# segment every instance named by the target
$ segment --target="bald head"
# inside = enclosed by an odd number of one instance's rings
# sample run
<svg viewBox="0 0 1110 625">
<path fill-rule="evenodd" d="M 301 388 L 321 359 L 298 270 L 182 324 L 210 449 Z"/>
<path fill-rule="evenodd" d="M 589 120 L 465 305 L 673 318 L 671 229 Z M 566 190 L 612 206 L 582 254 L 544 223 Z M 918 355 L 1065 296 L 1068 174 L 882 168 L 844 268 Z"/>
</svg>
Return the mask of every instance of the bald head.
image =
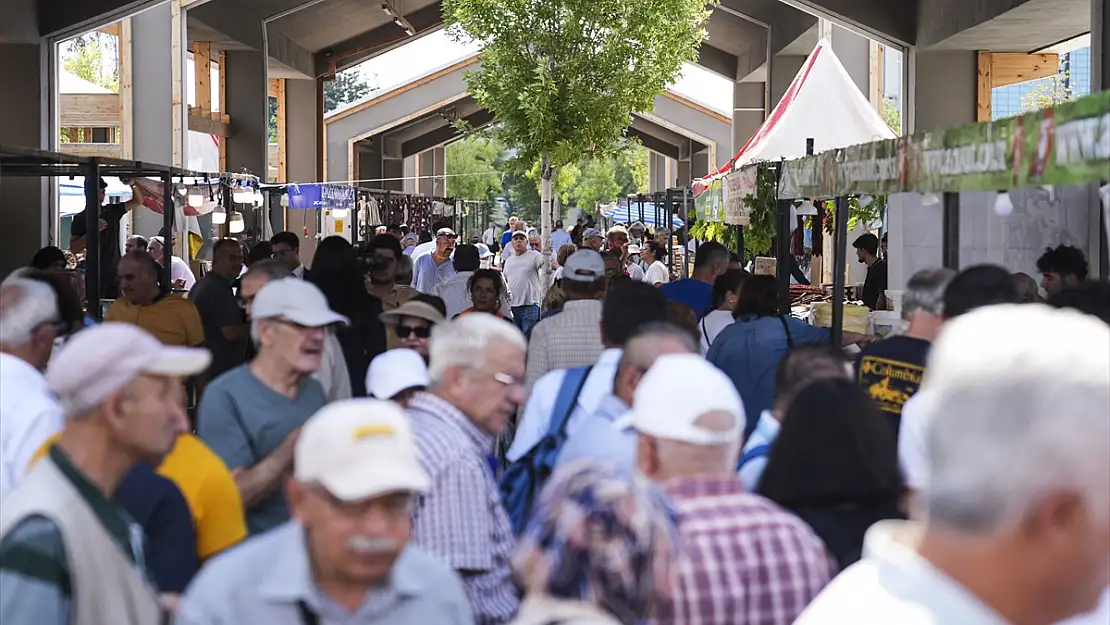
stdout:
<svg viewBox="0 0 1110 625">
<path fill-rule="evenodd" d="M 614 380 L 614 394 L 628 405 L 632 404 L 633 394 L 644 374 L 660 356 L 671 354 L 697 353 L 699 348 L 686 331 L 669 323 L 652 323 L 646 325 L 628 340 L 623 351 L 617 374 Z"/>
<path fill-rule="evenodd" d="M 1027 274 L 1019 272 L 1011 275 L 1016 290 L 1018 294 L 1018 303 L 1037 303 L 1042 301 L 1039 292 L 1039 287 L 1036 280 Z"/>
</svg>

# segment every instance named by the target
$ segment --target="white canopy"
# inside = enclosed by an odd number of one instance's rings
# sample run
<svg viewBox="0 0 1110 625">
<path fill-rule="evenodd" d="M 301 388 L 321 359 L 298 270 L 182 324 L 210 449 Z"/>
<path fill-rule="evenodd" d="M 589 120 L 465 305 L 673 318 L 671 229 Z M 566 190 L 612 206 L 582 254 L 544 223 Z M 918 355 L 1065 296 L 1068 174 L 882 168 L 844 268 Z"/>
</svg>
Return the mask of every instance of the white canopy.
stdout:
<svg viewBox="0 0 1110 625">
<path fill-rule="evenodd" d="M 863 95 L 836 56 L 828 40 L 822 39 L 809 56 L 783 96 L 768 118 L 734 157 L 732 169 L 738 169 L 752 161 L 771 161 L 805 156 L 807 138 L 814 138 L 814 153 L 885 139 L 897 137 Z"/>
</svg>

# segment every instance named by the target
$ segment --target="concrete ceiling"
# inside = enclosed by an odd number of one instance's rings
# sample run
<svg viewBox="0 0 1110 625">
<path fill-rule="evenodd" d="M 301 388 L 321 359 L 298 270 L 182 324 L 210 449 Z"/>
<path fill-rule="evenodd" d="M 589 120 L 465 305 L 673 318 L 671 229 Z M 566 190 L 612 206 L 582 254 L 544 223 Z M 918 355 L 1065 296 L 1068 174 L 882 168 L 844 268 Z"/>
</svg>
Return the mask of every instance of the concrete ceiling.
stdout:
<svg viewBox="0 0 1110 625">
<path fill-rule="evenodd" d="M 933 49 L 960 50 L 980 50 L 1022 52 L 1033 52 L 1091 31 L 1091 19 L 1090 0 L 1029 0 L 1024 3 L 991 19 L 982 22 L 930 46 Z"/>
</svg>

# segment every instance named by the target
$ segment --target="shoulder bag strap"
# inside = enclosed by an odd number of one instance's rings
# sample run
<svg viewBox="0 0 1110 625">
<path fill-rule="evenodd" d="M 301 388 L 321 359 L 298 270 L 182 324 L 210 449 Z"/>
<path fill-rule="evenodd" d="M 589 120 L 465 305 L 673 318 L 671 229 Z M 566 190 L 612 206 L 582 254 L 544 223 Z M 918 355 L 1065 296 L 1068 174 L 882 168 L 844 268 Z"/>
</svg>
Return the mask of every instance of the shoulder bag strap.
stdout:
<svg viewBox="0 0 1110 625">
<path fill-rule="evenodd" d="M 743 454 L 738 464 L 738 469 L 741 468 L 753 460 L 767 455 L 769 451 L 769 446 L 765 444 L 761 444 L 753 447 Z"/>
<path fill-rule="evenodd" d="M 297 603 L 297 608 L 301 621 L 303 625 L 319 625 L 320 621 L 318 616 L 307 604 L 304 600 L 299 600 Z"/>
<path fill-rule="evenodd" d="M 784 315 L 778 315 L 778 319 L 779 319 L 784 329 L 788 347 L 789 349 L 793 349 L 795 346 L 789 326 L 787 321 Z"/>
<path fill-rule="evenodd" d="M 566 424 L 574 410 L 577 400 L 592 368 L 593 367 L 581 367 L 568 369 L 559 390 L 554 408 L 551 422 L 548 431 L 548 435 L 565 435 Z"/>
</svg>

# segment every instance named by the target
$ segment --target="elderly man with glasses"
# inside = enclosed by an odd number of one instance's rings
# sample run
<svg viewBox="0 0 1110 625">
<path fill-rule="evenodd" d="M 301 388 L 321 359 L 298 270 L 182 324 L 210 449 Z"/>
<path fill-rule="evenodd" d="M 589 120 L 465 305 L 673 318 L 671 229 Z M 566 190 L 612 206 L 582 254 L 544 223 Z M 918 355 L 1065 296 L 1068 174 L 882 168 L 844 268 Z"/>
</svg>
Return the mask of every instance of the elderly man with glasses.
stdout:
<svg viewBox="0 0 1110 625">
<path fill-rule="evenodd" d="M 293 450 L 301 425 L 327 402 L 324 388 L 312 377 L 323 361 L 328 325 L 348 323 L 348 318 L 331 311 L 322 293 L 312 283 L 292 277 L 271 281 L 260 289 L 251 302 L 251 334 L 258 346 L 258 354 L 251 362 L 232 369 L 210 384 L 201 402 L 198 418 L 198 433 L 233 471 L 247 512 L 247 525 L 251 534 L 261 533 L 287 521 L 290 513 L 278 485 L 292 466 Z"/>
</svg>

